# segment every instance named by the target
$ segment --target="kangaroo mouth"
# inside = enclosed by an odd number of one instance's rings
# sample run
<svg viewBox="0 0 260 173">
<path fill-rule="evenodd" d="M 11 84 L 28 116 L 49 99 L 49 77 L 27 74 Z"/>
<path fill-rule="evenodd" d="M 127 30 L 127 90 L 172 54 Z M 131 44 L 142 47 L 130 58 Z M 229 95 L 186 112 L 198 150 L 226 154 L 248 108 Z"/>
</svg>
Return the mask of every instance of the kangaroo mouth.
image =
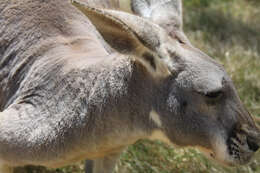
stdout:
<svg viewBox="0 0 260 173">
<path fill-rule="evenodd" d="M 253 156 L 253 154 L 257 151 L 259 147 L 250 137 L 243 133 L 239 132 L 238 133 L 232 132 L 226 142 L 228 155 L 229 155 L 232 161 L 229 165 L 237 165 L 237 164 L 241 165 L 246 164 L 250 161 Z"/>
<path fill-rule="evenodd" d="M 240 130 L 235 130 L 235 129 L 227 136 L 223 135 L 225 134 L 215 136 L 212 144 L 212 148 L 211 152 L 208 152 L 207 155 L 211 158 L 217 161 L 222 164 L 229 166 L 234 166 L 247 164 L 252 158 L 254 154 L 259 148 L 259 146 L 258 139 L 251 136 L 251 135 L 244 131 Z"/>
</svg>

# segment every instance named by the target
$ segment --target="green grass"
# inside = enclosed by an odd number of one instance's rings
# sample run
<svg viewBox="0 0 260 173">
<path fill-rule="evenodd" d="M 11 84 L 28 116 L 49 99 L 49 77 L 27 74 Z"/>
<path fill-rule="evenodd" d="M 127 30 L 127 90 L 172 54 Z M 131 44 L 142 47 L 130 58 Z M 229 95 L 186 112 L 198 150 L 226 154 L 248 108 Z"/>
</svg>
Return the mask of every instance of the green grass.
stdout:
<svg viewBox="0 0 260 173">
<path fill-rule="evenodd" d="M 193 44 L 224 65 L 234 82 L 242 100 L 252 114 L 260 117 L 260 25 L 260 0 L 184 0 L 184 29 Z M 141 141 L 130 147 L 123 153 L 119 162 L 116 168 L 116 173 L 260 173 L 260 154 L 247 166 L 233 168 L 229 168 L 219 165 L 213 161 L 207 159 L 201 153 L 195 149 L 177 149 L 160 142 L 161 141 L 145 141 Z M 79 163 L 65 168 L 54 170 L 48 170 L 44 168 L 33 168 L 29 167 L 25 170 L 16 172 L 41 173 L 83 173 L 83 164 Z"/>
</svg>

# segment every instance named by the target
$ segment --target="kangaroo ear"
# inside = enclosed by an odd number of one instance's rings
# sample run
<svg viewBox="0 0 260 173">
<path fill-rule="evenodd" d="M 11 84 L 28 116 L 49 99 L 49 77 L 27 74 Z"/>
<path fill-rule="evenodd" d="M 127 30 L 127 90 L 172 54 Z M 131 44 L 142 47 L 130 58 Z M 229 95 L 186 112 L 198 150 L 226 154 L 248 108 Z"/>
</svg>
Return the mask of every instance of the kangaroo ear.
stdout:
<svg viewBox="0 0 260 173">
<path fill-rule="evenodd" d="M 182 0 L 166 0 L 168 1 L 162 0 L 155 0 L 157 1 L 151 0 L 132 0 L 132 10 L 137 14 L 143 17 L 149 18 L 150 19 L 165 29 L 169 32 L 170 32 L 177 29 L 177 30 L 181 30 L 182 28 L 183 19 L 182 12 Z"/>
<path fill-rule="evenodd" d="M 157 53 L 165 35 L 166 38 L 167 34 L 163 30 L 155 24 L 145 20 L 140 17 L 129 14 L 128 13 L 110 10 L 106 10 L 94 8 L 80 3 L 73 0 L 72 4 L 85 14 L 92 23 L 100 33 L 103 37 L 106 42 L 113 48 L 120 53 L 129 55 L 133 55 L 134 59 L 142 63 L 148 70 L 154 74 L 159 75 L 169 75 L 169 71 L 166 62 L 169 60 L 164 61 Z"/>
</svg>

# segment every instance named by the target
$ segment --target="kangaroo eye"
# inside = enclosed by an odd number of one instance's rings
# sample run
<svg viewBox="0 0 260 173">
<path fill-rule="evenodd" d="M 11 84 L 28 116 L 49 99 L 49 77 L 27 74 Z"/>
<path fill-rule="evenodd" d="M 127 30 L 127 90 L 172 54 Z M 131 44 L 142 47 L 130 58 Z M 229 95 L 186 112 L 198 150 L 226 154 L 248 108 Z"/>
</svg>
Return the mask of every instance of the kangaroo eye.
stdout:
<svg viewBox="0 0 260 173">
<path fill-rule="evenodd" d="M 212 91 L 214 92 L 209 92 L 205 94 L 206 97 L 210 99 L 217 99 L 221 97 L 222 97 L 223 93 L 222 91 Z"/>
</svg>

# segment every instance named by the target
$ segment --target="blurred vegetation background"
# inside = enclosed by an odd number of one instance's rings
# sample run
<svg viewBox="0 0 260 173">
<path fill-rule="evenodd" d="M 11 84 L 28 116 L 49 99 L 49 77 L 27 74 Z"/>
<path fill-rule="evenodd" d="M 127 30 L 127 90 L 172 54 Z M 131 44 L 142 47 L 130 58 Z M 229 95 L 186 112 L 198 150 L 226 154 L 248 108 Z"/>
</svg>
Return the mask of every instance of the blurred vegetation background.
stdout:
<svg viewBox="0 0 260 173">
<path fill-rule="evenodd" d="M 184 4 L 184 29 L 188 37 L 191 41 L 193 45 L 199 48 L 224 65 L 226 69 L 231 76 L 242 100 L 251 113 L 256 117 L 260 117 L 260 24 L 260 0 L 183 0 Z M 115 173 L 260 173 L 260 153 L 256 155 L 255 159 L 248 165 L 240 167 L 231 168 L 225 167 L 205 158 L 198 150 L 189 148 L 183 149 L 177 149 L 167 145 L 159 141 L 151 141 L 145 140 L 137 142 L 135 145 L 129 147 L 122 155 L 120 160 L 117 165 Z M 49 170 L 39 167 L 35 168 L 29 167 L 24 170 L 17 170 L 16 173 L 83 173 L 84 167 L 83 162 L 67 167 L 54 170 Z"/>
</svg>

